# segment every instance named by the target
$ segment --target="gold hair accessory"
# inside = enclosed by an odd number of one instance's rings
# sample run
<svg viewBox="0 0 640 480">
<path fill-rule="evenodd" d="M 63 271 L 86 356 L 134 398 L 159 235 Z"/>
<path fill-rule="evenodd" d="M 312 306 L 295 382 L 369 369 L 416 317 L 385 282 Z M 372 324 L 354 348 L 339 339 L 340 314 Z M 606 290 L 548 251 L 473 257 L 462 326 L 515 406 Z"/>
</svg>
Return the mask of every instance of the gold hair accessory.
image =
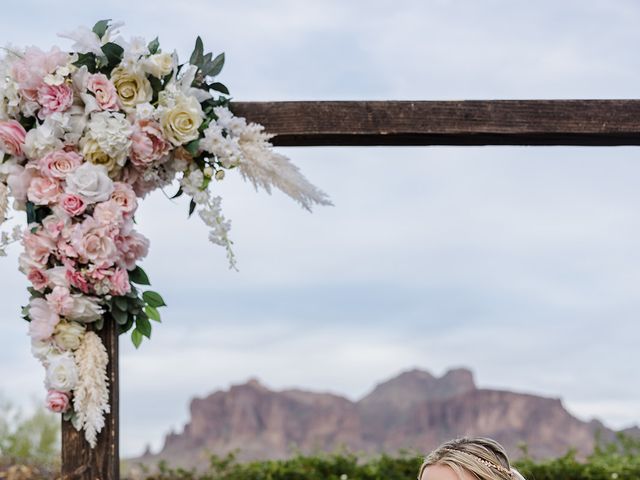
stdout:
<svg viewBox="0 0 640 480">
<path fill-rule="evenodd" d="M 444 450 L 462 453 L 472 457 L 484 465 L 490 468 L 498 471 L 509 476 L 511 479 L 513 476 L 513 472 L 510 470 L 500 465 L 498 465 L 479 456 L 469 452 L 462 450 L 451 448 L 444 448 Z"/>
</svg>

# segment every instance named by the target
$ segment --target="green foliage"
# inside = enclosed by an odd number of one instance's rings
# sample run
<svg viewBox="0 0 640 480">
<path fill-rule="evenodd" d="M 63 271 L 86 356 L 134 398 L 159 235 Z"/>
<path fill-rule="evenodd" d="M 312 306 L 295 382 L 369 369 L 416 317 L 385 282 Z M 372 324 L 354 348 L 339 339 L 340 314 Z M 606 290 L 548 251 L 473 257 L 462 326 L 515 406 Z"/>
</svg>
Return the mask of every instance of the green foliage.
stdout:
<svg viewBox="0 0 640 480">
<path fill-rule="evenodd" d="M 365 461 L 353 454 L 338 453 L 313 456 L 304 456 L 300 455 L 288 460 L 273 460 L 239 463 L 233 454 L 223 457 L 211 456 L 209 468 L 203 471 L 169 468 L 166 463 L 159 464 L 156 473 L 147 473 L 147 480 L 167 480 L 171 479 L 192 480 L 404 480 L 415 479 L 423 459 L 422 455 L 407 453 L 396 456 L 384 455 Z M 559 458 L 543 461 L 537 461 L 527 458 L 514 463 L 527 480 L 636 480 L 640 478 L 640 441 L 620 434 L 616 443 L 598 446 L 593 453 L 584 461 L 579 461 L 573 451 Z"/>
<path fill-rule="evenodd" d="M 21 410 L 13 407 L 7 402 L 0 399 L 0 465 L 26 464 L 50 467 L 59 464 L 60 446 L 60 428 L 59 417 L 46 411 L 39 405 L 31 416 L 25 416 Z"/>
</svg>

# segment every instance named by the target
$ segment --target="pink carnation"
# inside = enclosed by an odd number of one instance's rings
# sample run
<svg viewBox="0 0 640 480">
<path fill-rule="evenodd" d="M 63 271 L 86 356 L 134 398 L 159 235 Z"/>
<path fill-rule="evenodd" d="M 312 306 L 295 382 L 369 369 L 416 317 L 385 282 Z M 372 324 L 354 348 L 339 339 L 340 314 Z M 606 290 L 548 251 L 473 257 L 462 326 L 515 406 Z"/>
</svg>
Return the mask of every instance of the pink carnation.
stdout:
<svg viewBox="0 0 640 480">
<path fill-rule="evenodd" d="M 69 406 L 69 397 L 67 393 L 61 391 L 53 390 L 49 390 L 47 396 L 46 403 L 49 410 L 55 413 L 62 413 L 66 412 Z"/>
<path fill-rule="evenodd" d="M 98 106 L 103 110 L 113 111 L 114 110 L 118 110 L 118 100 L 119 98 L 115 87 L 111 81 L 103 74 L 93 74 L 89 76 L 87 87 L 88 90 L 94 94 Z"/>
<path fill-rule="evenodd" d="M 55 179 L 46 177 L 37 176 L 32 179 L 27 192 L 27 198 L 36 205 L 50 205 L 56 202 L 62 192 L 61 184 Z"/>
<path fill-rule="evenodd" d="M 171 145 L 163 138 L 161 126 L 153 120 L 143 119 L 135 123 L 131 139 L 132 139 L 131 153 L 130 157 L 133 164 L 139 167 L 148 167 L 150 164 L 159 160 L 169 152 Z"/>
<path fill-rule="evenodd" d="M 115 201 L 112 200 L 103 202 L 97 204 L 94 210 L 93 218 L 101 225 L 108 226 L 120 225 L 123 220 L 123 212 L 119 205 Z"/>
<path fill-rule="evenodd" d="M 110 225 L 105 225 L 90 217 L 85 220 L 82 224 L 76 226 L 71 236 L 71 245 L 78 255 L 81 260 L 99 264 L 103 263 L 112 264 L 117 260 L 118 253 Z"/>
<path fill-rule="evenodd" d="M 47 276 L 43 270 L 39 268 L 31 268 L 27 276 L 28 279 L 32 284 L 35 289 L 39 291 L 43 291 L 48 285 L 49 280 Z"/>
<path fill-rule="evenodd" d="M 71 296 L 69 289 L 61 286 L 56 286 L 50 294 L 46 295 L 46 300 L 55 312 L 62 316 L 66 316 L 72 311 L 74 304 L 73 298 Z"/>
<path fill-rule="evenodd" d="M 111 286 L 111 294 L 117 296 L 121 296 L 125 295 L 131 291 L 131 286 L 129 282 L 129 276 L 126 270 L 121 268 L 117 268 L 114 273 L 110 278 Z"/>
<path fill-rule="evenodd" d="M 63 210 L 68 214 L 73 217 L 78 216 L 85 212 L 86 208 L 86 204 L 84 200 L 80 195 L 66 193 L 61 196 L 60 200 L 60 204 Z"/>
<path fill-rule="evenodd" d="M 70 284 L 76 288 L 77 288 L 82 292 L 86 294 L 90 291 L 88 282 L 84 277 L 80 271 L 75 270 L 69 267 L 66 272 L 66 277 Z"/>
<path fill-rule="evenodd" d="M 39 161 L 40 172 L 46 176 L 58 179 L 65 179 L 67 175 L 73 172 L 83 163 L 83 157 L 74 151 L 68 151 L 60 150 L 48 154 Z"/>
<path fill-rule="evenodd" d="M 42 107 L 39 112 L 39 117 L 43 118 L 57 112 L 63 112 L 69 109 L 73 103 L 73 89 L 68 85 L 64 83 L 60 85 L 50 85 L 44 84 L 39 87 L 37 94 L 37 101 Z"/>
<path fill-rule="evenodd" d="M 9 120 L 7 121 L 0 121 L 0 149 L 11 155 L 18 156 L 22 156 L 23 152 L 22 148 L 24 144 L 26 136 L 26 131 L 18 121 L 14 120 Z"/>
</svg>

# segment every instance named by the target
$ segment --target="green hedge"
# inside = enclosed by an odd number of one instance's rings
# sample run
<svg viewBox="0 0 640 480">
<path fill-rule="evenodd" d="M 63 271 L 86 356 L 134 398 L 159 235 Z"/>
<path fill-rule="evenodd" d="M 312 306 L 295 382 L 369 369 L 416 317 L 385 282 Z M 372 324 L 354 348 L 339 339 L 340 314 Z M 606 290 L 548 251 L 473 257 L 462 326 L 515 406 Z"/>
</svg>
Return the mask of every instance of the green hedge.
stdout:
<svg viewBox="0 0 640 480">
<path fill-rule="evenodd" d="M 356 455 L 346 454 L 332 454 L 334 455 L 300 456 L 287 460 L 258 461 L 247 463 L 237 463 L 233 455 L 223 458 L 212 456 L 208 471 L 197 474 L 191 470 L 173 469 L 164 464 L 159 464 L 159 473 L 146 476 L 147 480 L 329 480 L 408 480 L 415 479 L 422 461 L 420 456 L 407 454 L 397 457 L 383 455 L 375 459 L 362 463 Z M 577 459 L 575 452 L 570 452 L 562 457 L 542 462 L 538 462 L 528 458 L 516 462 L 516 466 L 527 480 L 640 480 L 640 441 L 621 436 L 618 443 L 596 448 L 592 455 L 583 461 Z"/>
</svg>

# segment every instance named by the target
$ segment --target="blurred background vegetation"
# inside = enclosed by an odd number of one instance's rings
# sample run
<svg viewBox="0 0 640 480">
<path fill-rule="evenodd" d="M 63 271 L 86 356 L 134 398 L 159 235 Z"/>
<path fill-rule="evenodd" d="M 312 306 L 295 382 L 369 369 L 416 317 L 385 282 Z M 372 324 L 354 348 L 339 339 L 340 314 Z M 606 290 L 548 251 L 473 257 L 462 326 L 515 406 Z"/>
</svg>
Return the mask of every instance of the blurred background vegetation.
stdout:
<svg viewBox="0 0 640 480">
<path fill-rule="evenodd" d="M 349 452 L 311 456 L 297 456 L 288 460 L 273 460 L 239 463 L 233 454 L 226 457 L 212 456 L 208 470 L 197 472 L 160 464 L 154 471 L 123 463 L 123 478 L 134 480 L 303 480 L 406 480 L 415 479 L 422 460 L 421 454 L 411 453 L 393 457 L 386 455 L 366 460 Z M 34 404 L 29 414 L 0 397 L 0 479 L 13 480 L 52 479 L 58 477 L 60 448 L 60 424 L 59 417 Z M 528 480 L 640 480 L 640 440 L 620 434 L 616 443 L 600 443 L 588 458 L 579 459 L 572 450 L 560 458 L 541 461 L 529 458 L 523 446 L 524 457 L 515 464 Z"/>
</svg>

